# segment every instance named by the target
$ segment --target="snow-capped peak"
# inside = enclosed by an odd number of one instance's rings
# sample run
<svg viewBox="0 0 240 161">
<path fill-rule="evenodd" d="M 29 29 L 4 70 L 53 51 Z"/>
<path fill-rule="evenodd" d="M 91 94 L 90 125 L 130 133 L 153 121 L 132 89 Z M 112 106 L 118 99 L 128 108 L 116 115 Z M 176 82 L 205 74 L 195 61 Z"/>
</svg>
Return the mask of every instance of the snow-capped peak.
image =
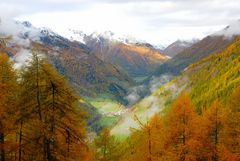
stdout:
<svg viewBox="0 0 240 161">
<path fill-rule="evenodd" d="M 153 46 L 154 48 L 159 50 L 162 51 L 166 48 L 166 47 L 160 44 L 155 45 Z"/>
<path fill-rule="evenodd" d="M 108 41 L 114 43 L 132 44 L 147 44 L 147 42 L 143 40 L 136 39 L 135 37 L 128 35 L 119 35 L 111 31 L 98 32 L 96 31 L 92 33 L 88 34 L 86 34 L 82 31 L 77 30 L 69 29 L 66 35 L 64 36 L 73 41 L 78 41 L 82 43 L 86 44 L 86 40 L 93 39 L 91 40 L 101 41 L 103 40 Z M 155 48 L 161 50 L 162 50 L 165 48 L 161 45 L 151 45 Z"/>
<path fill-rule="evenodd" d="M 232 23 L 226 27 L 224 29 L 217 32 L 213 34 L 213 36 L 217 36 L 221 35 L 227 37 L 231 37 L 235 35 L 240 35 L 240 20 L 237 21 Z"/>
<path fill-rule="evenodd" d="M 89 35 L 90 37 L 98 40 L 99 41 L 100 41 L 100 37 L 101 38 L 111 41 L 118 41 L 119 38 L 118 37 L 116 34 L 110 31 L 98 32 L 96 31 Z"/>
<path fill-rule="evenodd" d="M 82 43 L 85 44 L 85 41 L 84 40 L 87 35 L 83 32 L 78 30 L 69 29 L 65 34 L 64 36 L 72 41 L 77 41 Z"/>
<path fill-rule="evenodd" d="M 15 21 L 11 19 L 3 18 L 1 19 L 0 28 L 0 35 L 3 36 L 7 36 L 11 35 L 12 36 L 12 40 L 11 43 L 16 43 L 24 46 L 28 46 L 30 41 L 29 40 L 39 41 L 39 35 L 41 34 L 39 30 L 31 25 L 29 22 L 25 21 L 26 22 Z"/>
</svg>

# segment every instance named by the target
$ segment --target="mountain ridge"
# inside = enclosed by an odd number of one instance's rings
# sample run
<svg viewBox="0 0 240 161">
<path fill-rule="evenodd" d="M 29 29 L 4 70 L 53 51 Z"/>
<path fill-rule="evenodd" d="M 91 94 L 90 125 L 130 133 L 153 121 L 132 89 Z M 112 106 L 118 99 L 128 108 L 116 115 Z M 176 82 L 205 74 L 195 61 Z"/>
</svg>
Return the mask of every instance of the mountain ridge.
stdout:
<svg viewBox="0 0 240 161">
<path fill-rule="evenodd" d="M 191 46 L 199 41 L 198 39 L 194 39 L 189 41 L 185 40 L 178 40 L 174 42 L 165 48 L 162 52 L 168 56 L 172 57 L 171 58 L 173 57 L 184 50 L 185 49 Z"/>
<path fill-rule="evenodd" d="M 29 23 L 25 22 L 7 22 L 6 25 L 11 24 L 14 29 L 14 33 L 5 26 L 4 27 L 4 20 L 0 26 L 0 31 L 1 35 L 7 35 L 12 33 L 12 39 L 9 44 L 9 48 L 13 48 L 14 52 L 13 56 L 15 56 L 22 50 L 26 53 L 22 53 L 24 58 L 24 54 L 29 54 L 31 49 L 34 48 L 34 44 L 38 44 L 39 50 L 47 55 L 46 56 L 51 60 L 50 61 L 58 71 L 68 79 L 77 90 L 80 95 L 87 97 L 97 97 L 99 93 L 106 94 L 122 103 L 126 104 L 128 102 L 124 98 L 125 94 L 126 95 L 128 87 L 134 84 L 134 81 L 130 78 L 126 74 L 119 70 L 114 66 L 101 60 L 93 54 L 92 55 L 90 50 L 85 44 L 77 42 L 72 42 L 69 40 L 48 29 L 44 28 L 39 29 L 34 27 Z M 22 63 L 24 64 L 26 60 L 22 60 L 18 63 Z M 28 57 L 25 55 L 26 59 Z"/>
</svg>

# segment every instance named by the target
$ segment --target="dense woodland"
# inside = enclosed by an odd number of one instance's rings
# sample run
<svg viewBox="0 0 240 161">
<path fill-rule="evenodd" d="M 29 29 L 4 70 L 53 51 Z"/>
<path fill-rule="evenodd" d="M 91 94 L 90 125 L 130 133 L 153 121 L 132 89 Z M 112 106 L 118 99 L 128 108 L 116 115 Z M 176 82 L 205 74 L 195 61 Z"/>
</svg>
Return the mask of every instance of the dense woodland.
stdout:
<svg viewBox="0 0 240 161">
<path fill-rule="evenodd" d="M 171 110 L 164 116 L 155 115 L 146 125 L 136 118 L 141 129 L 132 129 L 132 134 L 126 141 L 120 142 L 110 135 L 110 131 L 104 128 L 97 138 L 92 142 L 88 141 L 86 127 L 84 121 L 86 117 L 78 106 L 78 98 L 62 77 L 48 64 L 46 60 L 38 55 L 37 51 L 33 51 L 33 55 L 31 60 L 27 66 L 20 72 L 16 72 L 13 67 L 13 64 L 6 54 L 0 54 L 0 110 L 0 121 L 1 161 L 28 161 L 35 160 L 40 161 L 47 160 L 51 161 L 60 160 L 86 160 L 115 161 L 120 160 L 125 161 L 151 161 L 160 160 L 164 161 L 183 160 L 211 160 L 215 161 L 220 160 L 232 161 L 240 159 L 240 87 L 236 88 L 229 98 L 228 103 L 223 105 L 220 100 L 215 101 L 209 108 L 200 115 L 197 114 L 188 94 L 184 93 L 173 104 Z"/>
<path fill-rule="evenodd" d="M 139 124 L 140 129 L 131 129 L 132 133 L 128 138 L 121 140 L 111 134 L 109 129 L 103 129 L 96 138 L 89 138 L 86 123 L 86 118 L 88 117 L 79 105 L 80 98 L 68 84 L 64 78 L 60 75 L 54 69 L 37 49 L 33 49 L 31 58 L 27 64 L 20 71 L 14 69 L 12 60 L 4 53 L 0 53 L 0 161 L 110 161 L 240 161 L 240 86 L 236 87 L 222 102 L 221 97 L 215 99 L 212 104 L 204 108 L 199 112 L 192 102 L 191 97 L 187 92 L 183 92 L 171 106 L 167 112 L 163 114 L 156 114 L 146 123 L 142 123 L 136 115 L 135 121 Z"/>
</svg>

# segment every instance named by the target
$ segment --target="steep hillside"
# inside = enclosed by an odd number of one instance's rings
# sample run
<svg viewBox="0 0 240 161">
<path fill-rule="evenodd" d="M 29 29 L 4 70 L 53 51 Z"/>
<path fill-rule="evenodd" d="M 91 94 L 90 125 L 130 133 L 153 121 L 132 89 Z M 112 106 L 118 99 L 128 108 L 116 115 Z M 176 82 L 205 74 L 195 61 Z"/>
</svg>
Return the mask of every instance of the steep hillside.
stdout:
<svg viewBox="0 0 240 161">
<path fill-rule="evenodd" d="M 159 67 L 155 72 L 155 75 L 160 75 L 166 73 L 170 73 L 174 75 L 177 75 L 189 65 L 193 63 L 198 61 L 207 56 L 223 50 L 224 49 L 234 41 L 234 38 L 226 38 L 223 36 L 208 36 L 197 43 L 188 48 L 184 49 L 183 51 L 179 53 L 171 59 L 166 62 Z"/>
<path fill-rule="evenodd" d="M 214 100 L 219 98 L 224 102 L 226 101 L 232 92 L 236 87 L 240 85 L 240 38 L 237 38 L 235 42 L 222 52 L 208 57 L 190 66 L 186 72 L 183 73 L 189 77 L 190 81 L 189 87 L 191 88 L 191 96 L 193 101 L 195 105 L 201 113 L 201 109 L 209 106 Z"/>
<path fill-rule="evenodd" d="M 122 40 L 120 39 L 116 39 L 113 37 L 113 33 L 98 34 L 84 35 L 80 32 L 77 32 L 80 38 L 77 38 L 84 41 L 89 48 L 92 53 L 105 62 L 112 64 L 117 67 L 123 71 L 127 72 L 130 76 L 135 77 L 147 76 L 151 74 L 154 70 L 158 66 L 167 60 L 167 57 L 161 54 L 158 49 L 155 49 L 151 44 L 138 42 L 136 41 L 126 39 Z"/>
<path fill-rule="evenodd" d="M 77 88 L 80 94 L 89 97 L 97 97 L 101 95 L 106 94 L 113 98 L 125 104 L 123 97 L 127 94 L 127 88 L 133 84 L 134 82 L 125 74 L 112 65 L 104 62 L 98 58 L 94 54 L 90 54 L 89 49 L 85 45 L 74 42 L 70 42 L 69 40 L 62 38 L 59 40 L 54 37 L 47 36 L 40 38 L 44 44 L 43 49 L 45 53 L 48 53 L 48 56 L 56 68 L 71 81 L 75 88 Z M 58 48 L 56 51 L 56 46 Z M 60 46 L 57 45 L 60 43 Z"/>
<path fill-rule="evenodd" d="M 236 36 L 240 35 L 240 29 L 239 31 L 240 25 L 240 21 L 231 24 L 222 30 L 219 31 L 213 34 L 206 37 L 200 41 L 189 47 L 185 49 L 184 50 L 162 65 L 155 71 L 155 75 L 160 75 L 166 73 L 170 73 L 174 75 L 177 75 L 181 73 L 187 66 L 200 60 L 212 54 L 220 52 L 226 48 L 229 45 L 235 41 Z"/>
<path fill-rule="evenodd" d="M 130 109 L 126 111 L 122 114 L 120 119 L 114 127 L 112 128 L 111 133 L 120 137 L 125 137 L 129 135 L 131 131 L 131 128 L 139 128 L 139 124 L 137 120 L 135 119 L 139 119 L 141 122 L 145 123 L 156 113 L 162 113 L 167 106 L 186 88 L 187 82 L 187 78 L 183 78 L 181 79 L 177 79 L 171 82 L 166 84 L 160 88 L 155 92 L 149 96 L 144 98 L 140 102 L 136 104 Z"/>
<path fill-rule="evenodd" d="M 130 110 L 123 115 L 121 119 L 112 130 L 112 134 L 123 136 L 129 134 L 130 128 L 138 128 L 138 124 L 135 118 L 137 118 L 144 122 L 145 122 L 155 113 L 159 113 L 164 114 L 164 112 L 168 111 L 168 108 L 176 97 L 184 90 L 189 92 L 195 106 L 200 114 L 203 109 L 209 106 L 214 100 L 219 99 L 224 103 L 235 88 L 240 85 L 240 40 L 238 37 L 234 43 L 233 43 L 220 53 L 216 53 L 196 63 L 189 66 L 185 72 L 180 76 L 156 90 L 152 95 L 145 98 L 137 104 Z"/>
<path fill-rule="evenodd" d="M 38 44 L 39 50 L 47 56 L 52 64 L 55 66 L 58 71 L 68 79 L 79 94 L 87 98 L 90 97 L 98 97 L 104 94 L 111 98 L 125 104 L 128 102 L 123 98 L 127 94 L 127 90 L 130 86 L 134 85 L 134 81 L 130 78 L 122 71 L 117 68 L 111 64 L 103 61 L 91 53 L 90 49 L 84 44 L 77 42 L 73 42 L 49 30 L 44 28 L 40 29 L 33 27 L 30 23 L 24 22 L 23 23 L 17 22 L 11 22 L 11 26 L 16 29 L 13 31 L 9 31 L 6 26 L 10 22 L 6 23 L 4 21 L 0 26 L 0 35 L 12 35 L 12 39 L 8 45 L 9 49 L 8 54 L 13 57 L 14 60 L 19 61 L 20 65 L 24 63 L 29 55 L 34 44 Z"/>
</svg>

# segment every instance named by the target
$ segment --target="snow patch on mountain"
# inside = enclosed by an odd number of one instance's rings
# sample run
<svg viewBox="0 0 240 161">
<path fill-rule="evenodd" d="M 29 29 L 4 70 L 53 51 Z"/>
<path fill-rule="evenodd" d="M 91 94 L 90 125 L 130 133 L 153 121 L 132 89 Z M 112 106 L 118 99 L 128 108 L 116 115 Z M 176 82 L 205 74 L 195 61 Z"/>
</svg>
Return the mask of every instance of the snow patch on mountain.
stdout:
<svg viewBox="0 0 240 161">
<path fill-rule="evenodd" d="M 82 43 L 85 44 L 85 41 L 84 40 L 87 35 L 81 31 L 77 30 L 69 29 L 65 34 L 64 36 L 70 40 L 73 41 L 77 41 Z"/>
<path fill-rule="evenodd" d="M 15 61 L 14 67 L 17 69 L 21 68 L 22 66 L 26 64 L 31 56 L 31 46 L 30 44 L 32 41 L 42 43 L 40 38 L 46 36 L 50 36 L 54 37 L 58 35 L 51 30 L 47 28 L 37 28 L 31 25 L 32 24 L 26 21 L 22 22 L 18 21 L 13 21 L 15 20 L 3 17 L 0 17 L 0 37 L 7 37 L 11 36 L 11 41 L 7 44 L 9 47 L 14 46 L 18 46 L 22 47 L 16 50 L 17 54 L 13 57 L 14 63 Z"/>
<path fill-rule="evenodd" d="M 119 35 L 111 31 L 99 32 L 96 31 L 92 33 L 88 34 L 84 33 L 83 31 L 70 29 L 66 32 L 64 36 L 69 39 L 73 41 L 78 41 L 82 43 L 86 44 L 86 40 L 89 39 L 93 39 L 97 41 L 106 40 L 110 42 L 117 43 L 122 43 L 127 45 L 132 44 L 148 44 L 145 40 L 141 40 L 137 39 L 134 37 L 130 35 Z M 152 45 L 153 48 L 160 50 L 160 51 L 164 49 L 165 47 L 159 44 L 155 44 L 157 45 Z"/>
<path fill-rule="evenodd" d="M 40 32 L 36 28 L 30 27 L 26 27 L 25 24 L 2 18 L 1 20 L 0 27 L 0 36 L 3 37 L 12 36 L 12 38 L 11 43 L 21 45 L 25 47 L 28 47 L 30 43 L 30 39 L 35 41 L 39 41 L 39 36 Z"/>
<path fill-rule="evenodd" d="M 166 48 L 166 47 L 160 44 L 156 44 L 158 45 L 153 45 L 154 48 L 159 50 L 162 51 Z"/>
</svg>

